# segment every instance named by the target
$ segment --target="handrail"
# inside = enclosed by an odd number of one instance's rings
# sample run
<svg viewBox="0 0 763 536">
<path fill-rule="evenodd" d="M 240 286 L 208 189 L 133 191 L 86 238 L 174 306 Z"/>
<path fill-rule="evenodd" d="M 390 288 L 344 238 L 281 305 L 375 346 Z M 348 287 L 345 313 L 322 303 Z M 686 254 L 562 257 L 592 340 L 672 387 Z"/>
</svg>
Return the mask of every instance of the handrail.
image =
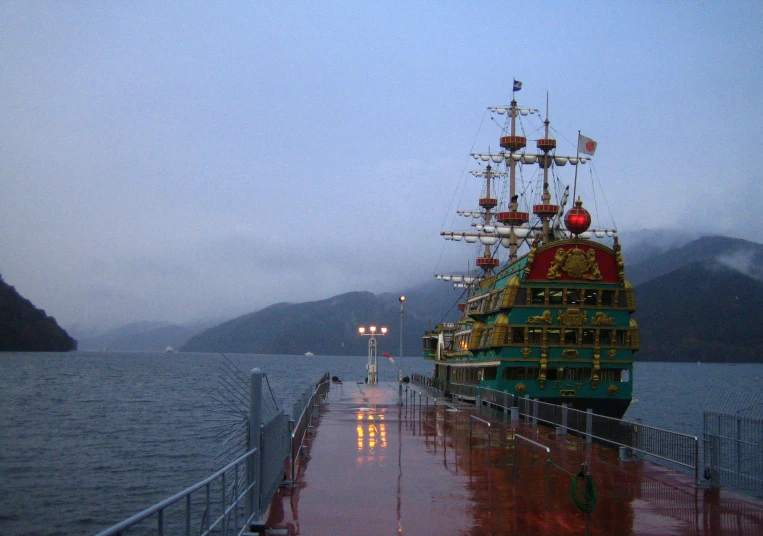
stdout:
<svg viewBox="0 0 763 536">
<path fill-rule="evenodd" d="M 594 439 L 607 442 L 653 458 L 659 461 L 677 465 L 694 471 L 695 481 L 699 483 L 699 440 L 696 436 L 663 429 L 629 421 L 590 413 L 566 407 L 567 416 L 578 418 L 576 423 L 586 423 L 582 426 L 557 421 L 557 413 L 560 406 L 527 398 L 520 398 L 514 394 L 469 384 L 460 384 L 448 382 L 450 393 L 463 396 L 461 392 L 466 389 L 476 391 L 474 398 L 493 407 L 507 410 L 511 407 L 517 407 L 519 415 L 556 426 L 561 426 Z M 654 445 L 655 438 L 662 434 L 670 434 L 674 445 L 671 452 L 665 453 L 664 449 L 656 448 L 671 443 L 662 441 L 658 446 Z M 436 379 L 422 375 L 413 375 L 413 381 L 429 385 L 436 383 Z M 594 432 L 597 430 L 606 432 L 609 427 L 614 433 L 610 437 Z M 622 431 L 631 429 L 630 440 L 622 437 Z M 553 410 L 551 418 L 547 415 Z"/>
<path fill-rule="evenodd" d="M 521 439 L 538 447 L 545 450 L 549 457 L 551 453 L 551 449 L 547 446 L 541 444 L 535 441 L 518 434 L 515 433 L 513 437 Z"/>
<path fill-rule="evenodd" d="M 121 534 L 123 531 L 148 518 L 164 510 L 168 507 L 189 496 L 219 478 L 231 469 L 245 461 L 256 453 L 258 449 L 254 448 L 203 480 L 168 498 L 117 524 L 97 534 L 96 536 L 113 536 Z M 253 485 L 251 482 L 245 491 L 250 490 Z"/>
</svg>

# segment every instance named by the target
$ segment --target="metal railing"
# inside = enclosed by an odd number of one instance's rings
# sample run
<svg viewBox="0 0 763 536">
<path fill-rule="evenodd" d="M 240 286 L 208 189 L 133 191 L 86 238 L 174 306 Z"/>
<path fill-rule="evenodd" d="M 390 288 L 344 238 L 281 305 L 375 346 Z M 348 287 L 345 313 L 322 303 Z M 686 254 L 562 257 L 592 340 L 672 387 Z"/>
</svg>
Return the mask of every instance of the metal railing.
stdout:
<svg viewBox="0 0 763 536">
<path fill-rule="evenodd" d="M 705 466 L 704 475 L 713 487 L 724 486 L 747 492 L 759 497 L 763 497 L 763 395 L 728 391 L 723 391 L 717 393 L 706 402 L 703 414 L 703 447 Z"/>
<path fill-rule="evenodd" d="M 468 416 L 468 448 L 471 454 L 474 449 L 481 450 L 474 445 L 484 441 L 488 467 L 495 463 L 498 468 L 502 463 L 500 457 L 493 462 L 492 450 L 495 443 L 497 449 L 510 449 L 512 453 L 512 477 L 515 486 L 520 472 L 520 459 L 525 463 L 529 458 L 525 455 L 520 455 L 520 444 L 531 451 L 544 452 L 546 457 L 543 466 L 542 486 L 546 512 L 552 509 L 552 496 L 554 488 L 552 481 L 552 469 L 570 478 L 570 487 L 569 498 L 576 507 L 583 511 L 587 534 L 591 514 L 596 506 L 596 495 L 592 477 L 587 467 L 587 463 L 583 462 L 580 472 L 571 472 L 553 461 L 551 448 L 513 431 L 508 435 L 501 431 L 501 425 L 467 412 L 462 412 L 459 408 L 447 403 L 444 396 L 439 398 L 424 390 L 411 386 L 406 386 L 406 403 L 416 404 L 416 394 L 419 398 L 419 408 L 423 408 L 424 402 L 429 408 L 429 401 L 433 401 L 433 407 L 441 406 L 455 412 L 455 422 L 458 427 L 459 415 Z M 474 425 L 481 425 L 482 432 L 475 433 Z M 584 491 L 579 491 L 580 478 L 583 478 Z M 530 465 L 535 465 L 535 461 L 530 461 Z M 481 401 L 477 399 L 481 406 Z"/>
<path fill-rule="evenodd" d="M 540 422 L 560 428 L 561 433 L 571 432 L 585 437 L 589 441 L 596 440 L 606 442 L 626 449 L 629 454 L 635 452 L 660 464 L 687 471 L 693 471 L 695 482 L 699 483 L 699 442 L 697 437 L 644 425 L 624 420 L 594 414 L 590 411 L 582 411 L 525 397 L 521 398 L 506 392 L 483 388 L 478 386 L 448 383 L 447 388 L 451 394 L 456 393 L 461 397 L 464 392 L 479 405 L 484 405 L 503 410 L 504 414 L 517 407 L 518 415 L 534 423 Z M 420 383 L 435 389 L 436 381 L 430 379 Z M 414 381 L 423 379 L 414 377 Z"/>
<path fill-rule="evenodd" d="M 227 534 L 232 532 L 241 536 L 256 513 L 250 513 L 248 518 L 244 516 L 244 498 L 251 493 L 256 483 L 247 483 L 247 466 L 257 454 L 258 449 L 253 449 L 200 482 L 101 532 L 96 536 L 116 536 L 124 534 L 142 524 L 144 531 L 153 517 L 155 533 L 161 536 L 165 534 L 178 534 L 206 536 L 213 534 Z"/>
<path fill-rule="evenodd" d="M 297 463 L 298 457 L 307 433 L 310 429 L 313 416 L 315 411 L 320 411 L 320 404 L 330 389 L 329 374 L 325 373 L 315 382 L 315 386 L 305 390 L 297 401 L 293 404 L 292 415 L 293 419 L 290 422 L 291 433 L 290 434 L 290 456 L 291 478 L 292 482 L 295 480 Z"/>
<path fill-rule="evenodd" d="M 310 394 L 293 406 L 301 412 L 294 422 L 280 409 L 266 422 L 262 422 L 263 411 L 263 393 L 262 382 L 264 375 L 258 368 L 250 372 L 250 389 L 247 452 L 202 481 L 101 532 L 96 536 L 119 536 L 138 528 L 150 534 L 178 534 L 206 536 L 235 534 L 239 536 L 249 532 L 253 526 L 263 526 L 262 517 L 285 478 L 287 461 L 291 462 L 293 475 L 294 457 L 299 450 L 312 415 L 314 405 L 329 389 L 328 374 L 323 375 L 315 387 L 305 392 Z M 146 526 L 154 523 L 153 530 Z"/>
</svg>

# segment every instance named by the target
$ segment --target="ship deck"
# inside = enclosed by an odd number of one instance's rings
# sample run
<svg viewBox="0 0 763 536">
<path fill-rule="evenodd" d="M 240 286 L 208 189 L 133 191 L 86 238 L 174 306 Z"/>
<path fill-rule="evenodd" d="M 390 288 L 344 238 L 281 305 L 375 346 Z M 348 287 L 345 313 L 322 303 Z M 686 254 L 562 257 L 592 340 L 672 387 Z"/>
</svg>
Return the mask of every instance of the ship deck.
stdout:
<svg viewBox="0 0 763 536">
<path fill-rule="evenodd" d="M 270 508 L 267 529 L 270 534 L 311 535 L 359 534 L 368 535 L 492 535 L 496 534 L 539 535 L 577 534 L 604 535 L 763 535 L 763 502 L 740 494 L 695 486 L 693 477 L 640 459 L 620 460 L 619 451 L 570 434 L 562 435 L 550 428 L 478 411 L 474 406 L 452 404 L 412 394 L 423 390 L 415 385 L 403 391 L 403 404 L 399 405 L 399 384 L 345 383 L 333 386 L 320 412 L 293 485 L 282 487 Z M 573 480 L 577 480 L 578 499 L 584 501 L 584 479 L 576 476 L 586 462 L 596 491 L 595 507 L 589 515 L 576 505 L 569 493 Z M 489 436 L 484 420 L 491 423 Z M 550 456 L 538 444 L 550 448 Z"/>
</svg>

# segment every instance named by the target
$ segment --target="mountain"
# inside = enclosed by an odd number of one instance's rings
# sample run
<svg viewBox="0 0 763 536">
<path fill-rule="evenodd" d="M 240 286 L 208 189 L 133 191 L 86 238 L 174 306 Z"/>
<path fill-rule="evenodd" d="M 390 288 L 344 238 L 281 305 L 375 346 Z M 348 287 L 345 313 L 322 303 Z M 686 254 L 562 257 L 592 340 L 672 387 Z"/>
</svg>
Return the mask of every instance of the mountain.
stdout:
<svg viewBox="0 0 763 536">
<path fill-rule="evenodd" d="M 143 352 L 162 352 L 169 346 L 175 349 L 179 348 L 192 337 L 207 328 L 214 323 L 200 323 L 183 325 L 166 322 L 138 322 L 129 324 L 116 328 L 98 336 L 83 338 L 79 341 L 79 349 L 96 351 L 107 349 L 114 351 Z"/>
<path fill-rule="evenodd" d="M 626 266 L 626 277 L 635 286 L 670 272 L 688 264 L 707 260 L 714 259 L 756 279 L 763 280 L 763 245 L 741 239 L 717 236 L 701 237 L 678 248 L 670 249 L 653 257 Z"/>
<path fill-rule="evenodd" d="M 77 342 L 63 329 L 59 326 L 54 318 L 47 315 L 44 310 L 36 308 L 31 302 L 20 295 L 15 288 L 7 284 L 0 278 L 0 351 L 60 352 L 73 350 L 77 348 Z"/>
<path fill-rule="evenodd" d="M 635 260 L 626 266 L 626 276 L 636 286 L 637 310 L 635 317 L 639 323 L 641 350 L 636 357 L 643 361 L 696 360 L 719 361 L 761 361 L 760 337 L 754 323 L 761 315 L 760 295 L 763 278 L 763 246 L 754 242 L 724 237 L 704 237 L 688 242 L 686 236 L 676 237 L 668 233 L 643 242 L 633 241 L 629 256 Z M 377 337 L 380 353 L 399 355 L 400 333 L 400 295 L 405 295 L 403 327 L 405 357 L 421 355 L 421 334 L 440 322 L 457 320 L 456 304 L 464 299 L 462 292 L 443 282 L 434 280 L 398 293 L 351 292 L 323 300 L 301 303 L 279 303 L 204 330 L 200 327 L 189 331 L 178 325 L 153 323 L 128 326 L 100 339 L 94 347 L 88 339 L 87 347 L 160 351 L 170 345 L 183 351 L 256 353 L 301 355 L 308 351 L 321 355 L 367 355 L 368 337 L 360 337 L 357 326 L 374 324 L 389 327 L 388 335 Z"/>
<path fill-rule="evenodd" d="M 297 304 L 279 303 L 253 313 L 247 314 L 205 331 L 191 338 L 180 351 L 254 353 L 300 355 L 308 351 L 318 355 L 367 355 L 369 337 L 359 336 L 358 326 L 386 326 L 389 330 L 386 336 L 377 336 L 378 354 L 387 352 L 394 356 L 399 355 L 400 341 L 400 303 L 398 294 L 375 295 L 369 292 L 351 292 L 323 300 Z M 428 284 L 419 289 L 413 289 L 405 297 L 403 323 L 403 348 L 405 356 L 416 356 L 421 354 L 421 337 L 424 331 L 442 319 L 431 317 L 432 307 L 441 307 L 452 299 L 454 304 L 458 294 L 443 284 L 438 296 L 427 292 Z"/>
<path fill-rule="evenodd" d="M 618 233 L 620 243 L 622 247 L 622 254 L 627 267 L 647 261 L 664 253 L 681 247 L 701 237 L 701 233 L 676 229 L 644 229 L 636 231 L 627 231 Z M 607 240 L 606 245 L 610 245 Z"/>
<path fill-rule="evenodd" d="M 758 322 L 763 315 L 763 283 L 715 259 L 710 259 L 688 264 L 636 287 L 637 311 L 634 316 L 639 324 L 641 347 L 636 359 L 643 361 L 686 361 L 763 362 L 763 333 Z"/>
</svg>

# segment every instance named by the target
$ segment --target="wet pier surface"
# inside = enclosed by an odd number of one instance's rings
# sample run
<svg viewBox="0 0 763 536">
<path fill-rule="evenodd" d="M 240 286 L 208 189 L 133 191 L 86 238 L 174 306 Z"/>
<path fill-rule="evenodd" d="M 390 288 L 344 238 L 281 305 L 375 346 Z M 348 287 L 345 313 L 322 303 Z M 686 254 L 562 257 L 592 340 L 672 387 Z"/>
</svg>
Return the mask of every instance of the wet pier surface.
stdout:
<svg viewBox="0 0 763 536">
<path fill-rule="evenodd" d="M 345 534 L 360 535 L 538 535 L 763 535 L 763 502 L 740 494 L 694 486 L 694 477 L 637 459 L 620 460 L 619 451 L 572 435 L 559 435 L 553 429 L 519 420 L 512 422 L 508 417 L 469 405 L 455 405 L 419 396 L 417 385 L 403 390 L 401 406 L 399 384 L 368 385 L 348 382 L 332 386 L 310 436 L 306 455 L 299 464 L 294 486 L 283 486 L 270 509 L 268 533 L 312 536 Z M 585 462 L 590 479 L 579 476 Z"/>
</svg>

